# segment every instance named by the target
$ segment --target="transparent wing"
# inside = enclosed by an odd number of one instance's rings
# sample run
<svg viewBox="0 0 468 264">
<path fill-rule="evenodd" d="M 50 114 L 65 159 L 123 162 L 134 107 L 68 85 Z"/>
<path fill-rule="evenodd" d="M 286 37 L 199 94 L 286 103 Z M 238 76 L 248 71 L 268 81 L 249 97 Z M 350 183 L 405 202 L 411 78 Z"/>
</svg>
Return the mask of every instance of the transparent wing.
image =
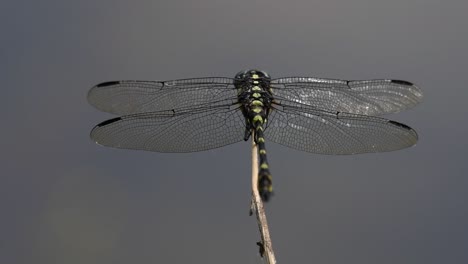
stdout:
<svg viewBox="0 0 468 264">
<path fill-rule="evenodd" d="M 90 104 L 102 111 L 120 115 L 126 115 L 138 113 L 159 111 L 190 107 L 214 101 L 229 99 L 236 100 L 236 92 L 233 85 L 233 80 L 229 78 L 195 78 L 191 79 L 186 79 L 167 81 L 115 81 L 102 83 L 97 85 L 90 89 L 87 97 Z"/>
<path fill-rule="evenodd" d="M 307 107 L 284 106 L 282 109 L 273 110 L 267 123 L 267 127 L 265 130 L 265 137 L 272 141 L 298 150 L 321 154 L 353 154 L 375 152 L 383 152 L 401 149 L 414 145 L 417 141 L 418 137 L 415 131 L 406 125 L 393 121 L 377 117 L 367 116 L 347 113 L 322 111 Z"/>
<path fill-rule="evenodd" d="M 273 94 L 278 102 L 289 101 L 308 105 L 329 111 L 337 111 L 365 115 L 379 115 L 398 112 L 412 107 L 421 102 L 423 96 L 420 89 L 410 82 L 398 80 L 375 80 L 353 81 L 313 78 L 307 77 L 290 77 L 272 80 L 271 84 Z"/>
<path fill-rule="evenodd" d="M 237 109 L 232 109 L 228 106 L 222 107 L 199 109 L 195 111 L 192 109 L 188 112 L 160 111 L 162 112 L 142 113 L 120 117 L 108 120 L 97 125 L 91 132 L 91 138 L 98 144 L 111 147 L 162 152 L 193 152 L 206 150 L 220 147 L 243 140 L 245 129 L 245 120 L 241 112 Z"/>
</svg>

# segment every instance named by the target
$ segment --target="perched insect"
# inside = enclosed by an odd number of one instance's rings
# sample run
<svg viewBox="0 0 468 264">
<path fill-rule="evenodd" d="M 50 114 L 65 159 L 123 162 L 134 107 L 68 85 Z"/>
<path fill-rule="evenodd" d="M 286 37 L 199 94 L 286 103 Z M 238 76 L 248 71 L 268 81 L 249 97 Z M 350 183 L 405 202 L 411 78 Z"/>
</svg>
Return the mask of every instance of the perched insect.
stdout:
<svg viewBox="0 0 468 264">
<path fill-rule="evenodd" d="M 234 78 L 209 77 L 164 81 L 114 81 L 98 84 L 88 92 L 88 101 L 97 109 L 122 116 L 99 123 L 91 132 L 91 138 L 100 145 L 119 148 L 164 152 L 196 152 L 220 147 L 250 138 L 253 132 L 255 142 L 258 146 L 259 164 L 259 191 L 263 200 L 267 201 L 272 193 L 272 180 L 267 159 L 265 141 L 269 140 L 299 150 L 321 154 L 350 154 L 391 151 L 413 146 L 418 138 L 416 131 L 406 125 L 375 116 L 389 113 L 393 113 L 410 108 L 422 101 L 422 91 L 410 82 L 398 80 L 375 80 L 353 81 L 326 79 L 307 77 L 292 77 L 273 79 L 264 71 L 254 70 L 240 71 Z"/>
</svg>

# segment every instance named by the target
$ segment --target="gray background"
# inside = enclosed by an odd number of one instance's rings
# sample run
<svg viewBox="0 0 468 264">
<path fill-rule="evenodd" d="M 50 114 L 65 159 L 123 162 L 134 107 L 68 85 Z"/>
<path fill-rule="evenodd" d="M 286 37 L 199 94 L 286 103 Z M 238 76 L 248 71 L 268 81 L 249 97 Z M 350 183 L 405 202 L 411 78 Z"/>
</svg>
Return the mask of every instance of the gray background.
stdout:
<svg viewBox="0 0 468 264">
<path fill-rule="evenodd" d="M 268 144 L 276 194 L 267 209 L 274 247 L 280 263 L 468 263 L 468 233 L 466 136 L 468 132 L 466 102 L 468 95 L 466 81 L 468 62 L 468 5 L 466 1 L 405 0 L 379 1 L 364 0 L 354 1 L 246 1 L 55 1 L 7 1 L 0 4 L 1 47 L 0 52 L 1 103 L 0 156 L 0 263 L 260 263 L 255 242 L 259 240 L 255 219 L 248 216 L 250 193 L 250 147 L 248 143 L 193 154 L 165 154 L 104 148 L 94 144 L 87 135 L 94 125 L 112 116 L 93 109 L 86 101 L 87 90 L 98 82 L 122 79 L 156 80 L 208 76 L 231 77 L 240 70 L 250 68 L 264 69 L 274 77 L 296 75 L 350 79 L 395 78 L 415 82 L 424 90 L 424 103 L 409 111 L 388 117 L 416 128 L 420 136 L 417 146 L 397 152 L 351 156 L 321 156 L 292 150 L 272 143 Z"/>
</svg>

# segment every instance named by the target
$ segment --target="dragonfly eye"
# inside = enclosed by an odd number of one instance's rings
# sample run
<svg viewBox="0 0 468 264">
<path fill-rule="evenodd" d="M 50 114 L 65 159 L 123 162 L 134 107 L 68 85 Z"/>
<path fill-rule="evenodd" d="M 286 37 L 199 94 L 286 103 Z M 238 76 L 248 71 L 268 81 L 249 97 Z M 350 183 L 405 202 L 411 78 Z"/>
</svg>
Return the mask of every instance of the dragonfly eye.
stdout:
<svg viewBox="0 0 468 264">
<path fill-rule="evenodd" d="M 238 72 L 235 77 L 235 79 L 244 79 L 248 70 L 245 70 Z"/>
<path fill-rule="evenodd" d="M 268 73 L 264 71 L 260 71 L 261 75 L 262 73 L 264 77 L 270 79 L 271 78 L 269 74 Z"/>
</svg>

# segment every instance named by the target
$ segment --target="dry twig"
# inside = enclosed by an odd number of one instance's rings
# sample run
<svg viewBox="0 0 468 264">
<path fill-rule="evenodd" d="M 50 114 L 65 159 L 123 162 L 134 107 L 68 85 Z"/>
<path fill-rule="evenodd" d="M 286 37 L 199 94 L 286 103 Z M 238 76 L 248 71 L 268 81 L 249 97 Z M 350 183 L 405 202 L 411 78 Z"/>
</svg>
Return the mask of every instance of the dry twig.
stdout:
<svg viewBox="0 0 468 264">
<path fill-rule="evenodd" d="M 259 193 L 258 188 L 258 148 L 256 144 L 254 139 L 256 135 L 252 135 L 252 192 L 251 211 L 251 215 L 255 211 L 256 216 L 259 229 L 261 236 L 261 242 L 256 243 L 260 249 L 260 254 L 265 261 L 269 264 L 276 264 L 276 261 L 273 250 L 267 222 L 267 220 L 262 200 Z"/>
</svg>

